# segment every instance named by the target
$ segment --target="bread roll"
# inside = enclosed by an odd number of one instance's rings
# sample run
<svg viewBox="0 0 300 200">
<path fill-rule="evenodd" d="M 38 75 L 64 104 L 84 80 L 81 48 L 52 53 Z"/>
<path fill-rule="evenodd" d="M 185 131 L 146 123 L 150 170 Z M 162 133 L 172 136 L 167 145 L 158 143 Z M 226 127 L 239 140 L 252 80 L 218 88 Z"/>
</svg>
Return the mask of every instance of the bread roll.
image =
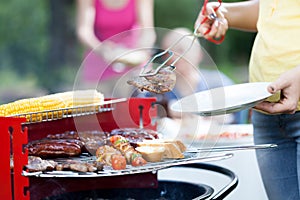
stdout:
<svg viewBox="0 0 300 200">
<path fill-rule="evenodd" d="M 164 153 L 163 158 L 168 158 L 173 159 L 184 158 L 184 154 L 183 154 L 186 149 L 185 145 L 180 141 L 172 140 L 144 140 L 143 142 L 139 142 L 138 145 L 139 146 L 148 146 L 160 148 L 163 147 L 165 148 L 165 152 Z"/>
</svg>

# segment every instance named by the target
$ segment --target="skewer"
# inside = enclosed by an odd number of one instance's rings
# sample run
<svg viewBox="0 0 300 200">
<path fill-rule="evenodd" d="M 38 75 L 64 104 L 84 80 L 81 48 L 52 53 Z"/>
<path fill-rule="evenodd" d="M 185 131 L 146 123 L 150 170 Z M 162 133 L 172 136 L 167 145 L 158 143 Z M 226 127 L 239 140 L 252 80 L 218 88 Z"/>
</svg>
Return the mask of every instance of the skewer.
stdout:
<svg viewBox="0 0 300 200">
<path fill-rule="evenodd" d="M 260 144 L 258 145 L 251 145 L 233 146 L 216 147 L 204 148 L 192 148 L 187 150 L 186 152 L 191 153 L 195 153 L 200 152 L 198 153 L 205 152 L 216 152 L 233 151 L 242 150 L 259 149 L 271 148 L 275 148 L 278 146 L 275 144 Z"/>
</svg>

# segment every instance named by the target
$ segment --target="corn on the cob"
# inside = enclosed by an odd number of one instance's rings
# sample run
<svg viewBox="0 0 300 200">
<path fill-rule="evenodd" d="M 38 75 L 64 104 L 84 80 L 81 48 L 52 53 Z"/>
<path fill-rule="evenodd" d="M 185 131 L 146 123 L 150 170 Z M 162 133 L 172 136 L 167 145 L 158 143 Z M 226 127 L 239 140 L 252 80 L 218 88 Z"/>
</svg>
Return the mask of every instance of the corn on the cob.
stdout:
<svg viewBox="0 0 300 200">
<path fill-rule="evenodd" d="M 72 91 L 52 94 L 40 97 L 24 99 L 19 100 L 6 104 L 0 105 L 0 116 L 10 116 L 24 114 L 33 113 L 38 112 L 49 111 L 77 106 L 90 104 L 101 103 L 104 101 L 104 96 L 99 92 L 95 90 L 78 90 L 76 91 Z M 36 115 L 32 116 L 37 120 L 45 116 L 40 115 L 36 114 Z M 62 111 L 57 111 L 55 114 L 54 112 L 50 115 L 62 115 Z"/>
</svg>

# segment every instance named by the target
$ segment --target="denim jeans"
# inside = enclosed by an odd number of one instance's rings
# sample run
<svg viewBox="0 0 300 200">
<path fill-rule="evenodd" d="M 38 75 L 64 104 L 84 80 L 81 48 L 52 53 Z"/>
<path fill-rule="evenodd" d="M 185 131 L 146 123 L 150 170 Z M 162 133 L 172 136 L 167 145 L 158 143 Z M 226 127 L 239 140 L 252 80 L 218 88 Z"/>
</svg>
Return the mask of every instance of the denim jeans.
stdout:
<svg viewBox="0 0 300 200">
<path fill-rule="evenodd" d="M 253 110 L 252 115 L 252 121 L 254 128 L 254 140 L 255 144 L 259 144 L 268 143 L 277 144 L 278 148 L 256 150 L 256 153 L 259 167 L 263 182 L 268 196 L 270 200 L 299 200 L 300 161 L 300 111 L 292 115 L 287 114 L 275 115 L 267 115 Z"/>
</svg>

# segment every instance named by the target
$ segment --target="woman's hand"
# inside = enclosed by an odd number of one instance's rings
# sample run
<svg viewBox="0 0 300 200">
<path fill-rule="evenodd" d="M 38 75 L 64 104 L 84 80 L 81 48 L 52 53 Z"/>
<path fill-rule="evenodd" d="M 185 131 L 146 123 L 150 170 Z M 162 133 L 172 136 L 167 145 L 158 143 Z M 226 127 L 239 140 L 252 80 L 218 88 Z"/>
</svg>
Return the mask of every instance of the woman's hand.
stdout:
<svg viewBox="0 0 300 200">
<path fill-rule="evenodd" d="M 96 52 L 101 56 L 102 56 L 107 63 L 120 63 L 125 64 L 125 65 L 134 67 L 139 66 L 143 64 L 148 60 L 150 56 L 148 52 L 145 51 L 147 50 L 140 50 L 130 49 L 119 45 L 109 41 L 104 41 L 96 50 Z"/>
<path fill-rule="evenodd" d="M 137 67 L 135 66 L 140 66 L 146 63 L 148 60 L 150 56 L 147 52 L 139 50 L 135 50 L 128 53 L 126 53 L 122 56 L 119 57 L 116 61 L 124 64 L 128 66 Z"/>
<path fill-rule="evenodd" d="M 208 2 L 206 6 L 206 10 L 203 6 L 199 14 L 195 24 L 195 28 L 197 32 L 201 34 L 204 38 L 209 39 L 216 39 L 220 38 L 225 35 L 228 29 L 228 22 L 224 15 L 226 11 L 226 10 L 222 5 L 219 7 L 220 4 L 217 2 Z M 216 11 L 214 9 L 218 8 Z M 209 18 L 206 20 L 204 19 Z"/>
<path fill-rule="evenodd" d="M 277 92 L 281 91 L 280 98 L 281 99 L 277 102 L 272 102 L 274 103 L 264 101 L 256 106 L 255 107 L 256 109 L 264 111 L 271 114 L 279 114 L 283 113 L 288 114 L 292 114 L 296 112 L 297 111 L 297 107 L 300 96 L 300 66 L 286 72 L 279 77 L 275 82 L 271 83 L 268 87 L 268 91 L 273 94 Z"/>
</svg>

